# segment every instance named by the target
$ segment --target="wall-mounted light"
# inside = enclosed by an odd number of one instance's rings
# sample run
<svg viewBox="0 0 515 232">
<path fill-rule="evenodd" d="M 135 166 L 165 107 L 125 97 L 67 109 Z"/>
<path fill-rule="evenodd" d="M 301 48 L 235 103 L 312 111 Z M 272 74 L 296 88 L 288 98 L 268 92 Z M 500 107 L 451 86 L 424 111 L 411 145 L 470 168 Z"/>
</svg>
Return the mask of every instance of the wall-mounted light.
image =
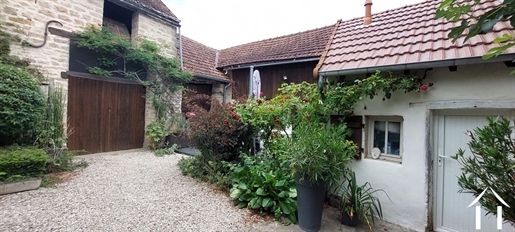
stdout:
<svg viewBox="0 0 515 232">
<path fill-rule="evenodd" d="M 283 77 L 283 81 L 285 82 L 289 79 L 288 78 L 285 74 Z"/>
</svg>

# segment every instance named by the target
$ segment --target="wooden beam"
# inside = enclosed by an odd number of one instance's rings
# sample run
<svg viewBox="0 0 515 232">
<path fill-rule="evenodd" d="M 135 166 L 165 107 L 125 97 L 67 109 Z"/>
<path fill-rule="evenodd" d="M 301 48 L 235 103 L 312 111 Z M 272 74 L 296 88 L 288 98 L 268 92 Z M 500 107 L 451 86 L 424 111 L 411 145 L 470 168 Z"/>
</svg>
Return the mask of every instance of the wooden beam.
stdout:
<svg viewBox="0 0 515 232">
<path fill-rule="evenodd" d="M 89 79 L 103 81 L 117 83 L 128 84 L 143 85 L 138 81 L 129 79 L 114 77 L 106 77 L 92 74 L 79 72 L 68 71 L 66 72 L 61 72 L 61 76 L 63 79 L 67 79 L 71 76 L 76 77 L 87 79 Z"/>
<path fill-rule="evenodd" d="M 450 100 L 446 101 L 424 102 L 409 102 L 409 108 L 421 107 L 426 106 L 427 109 L 435 110 L 446 109 L 515 109 L 515 100 Z"/>
</svg>

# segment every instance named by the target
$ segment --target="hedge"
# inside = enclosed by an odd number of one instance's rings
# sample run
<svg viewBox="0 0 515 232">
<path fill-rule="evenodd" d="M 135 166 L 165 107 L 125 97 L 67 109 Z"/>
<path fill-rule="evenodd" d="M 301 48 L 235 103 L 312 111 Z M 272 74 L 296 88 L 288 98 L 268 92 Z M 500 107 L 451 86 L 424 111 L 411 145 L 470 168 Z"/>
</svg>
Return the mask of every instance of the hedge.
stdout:
<svg viewBox="0 0 515 232">
<path fill-rule="evenodd" d="M 47 163 L 49 162 L 49 157 L 46 152 L 42 149 L 35 148 L 31 147 L 7 147 L 0 149 L 0 175 L 0 181 L 16 175 L 26 177 L 37 177 L 41 175 L 45 172 Z"/>
</svg>

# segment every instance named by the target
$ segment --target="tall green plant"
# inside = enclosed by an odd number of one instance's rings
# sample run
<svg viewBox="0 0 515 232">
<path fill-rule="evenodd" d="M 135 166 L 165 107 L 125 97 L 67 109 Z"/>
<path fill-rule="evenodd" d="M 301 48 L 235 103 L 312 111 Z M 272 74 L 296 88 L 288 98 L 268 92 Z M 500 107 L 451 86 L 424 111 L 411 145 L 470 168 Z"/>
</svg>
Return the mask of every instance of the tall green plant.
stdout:
<svg viewBox="0 0 515 232">
<path fill-rule="evenodd" d="M 372 231 L 372 226 L 375 224 L 375 218 L 377 217 L 382 219 L 383 216 L 381 204 L 379 198 L 376 196 L 377 192 L 382 192 L 386 194 L 383 189 L 373 189 L 370 183 L 368 181 L 362 185 L 358 185 L 356 179 L 355 172 L 351 171 L 346 176 L 343 183 L 337 187 L 335 191 L 341 198 L 340 208 L 343 212 L 348 214 L 351 218 L 356 217 L 360 220 L 364 220 Z"/>
<path fill-rule="evenodd" d="M 514 128 L 506 118 L 495 118 L 487 118 L 488 124 L 481 128 L 477 128 L 472 132 L 467 133 L 471 139 L 468 145 L 471 155 L 465 153 L 464 149 L 459 149 L 456 155 L 452 157 L 460 163 L 463 172 L 458 178 L 458 183 L 461 188 L 461 192 L 471 193 L 476 197 L 489 188 L 495 191 L 511 208 L 503 207 L 502 215 L 505 221 L 515 225 L 515 210 L 512 209 L 515 205 L 515 195 L 513 194 L 515 190 L 515 147 Z M 487 191 L 479 201 L 482 206 L 488 211 L 487 214 L 497 214 L 497 206 L 502 205 L 492 191 Z"/>
<path fill-rule="evenodd" d="M 60 148 L 66 143 L 66 136 L 64 130 L 64 120 L 63 122 L 64 109 L 63 90 L 59 87 L 50 86 L 48 89 L 47 98 L 45 104 L 43 115 L 43 119 L 41 123 L 38 136 L 37 141 L 40 147 L 49 148 L 55 147 Z"/>
</svg>

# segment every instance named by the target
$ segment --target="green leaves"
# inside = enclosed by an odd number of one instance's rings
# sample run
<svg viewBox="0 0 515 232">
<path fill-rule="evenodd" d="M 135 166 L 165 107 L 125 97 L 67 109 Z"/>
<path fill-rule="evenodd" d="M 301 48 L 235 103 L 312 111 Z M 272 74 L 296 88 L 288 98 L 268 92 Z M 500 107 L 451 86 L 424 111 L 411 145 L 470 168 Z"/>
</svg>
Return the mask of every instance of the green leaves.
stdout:
<svg viewBox="0 0 515 232">
<path fill-rule="evenodd" d="M 245 161 L 239 166 L 232 169 L 233 184 L 230 192 L 230 196 L 235 199 L 235 203 L 239 208 L 248 207 L 261 213 L 273 213 L 277 219 L 287 218 L 288 223 L 296 223 L 296 218 L 295 214 L 296 210 L 296 195 L 295 182 L 289 174 L 288 169 L 277 165 L 278 163 L 263 157 L 252 157 L 243 155 Z"/>
<path fill-rule="evenodd" d="M 500 118 L 487 118 L 488 124 L 482 128 L 477 128 L 472 132 L 466 132 L 471 139 L 468 143 L 468 151 L 461 149 L 452 158 L 457 160 L 461 166 L 462 173 L 458 178 L 458 183 L 461 188 L 460 192 L 467 192 L 471 193 L 476 197 L 480 195 L 486 188 L 490 188 L 496 192 L 510 206 L 515 205 L 515 198 L 512 193 L 515 188 L 515 147 L 514 128 L 509 119 L 498 117 Z M 496 215 L 498 202 L 495 195 L 491 191 L 487 191 L 479 202 L 490 213 Z M 503 207 L 503 217 L 506 222 L 515 223 L 515 211 L 507 207 Z"/>
</svg>

